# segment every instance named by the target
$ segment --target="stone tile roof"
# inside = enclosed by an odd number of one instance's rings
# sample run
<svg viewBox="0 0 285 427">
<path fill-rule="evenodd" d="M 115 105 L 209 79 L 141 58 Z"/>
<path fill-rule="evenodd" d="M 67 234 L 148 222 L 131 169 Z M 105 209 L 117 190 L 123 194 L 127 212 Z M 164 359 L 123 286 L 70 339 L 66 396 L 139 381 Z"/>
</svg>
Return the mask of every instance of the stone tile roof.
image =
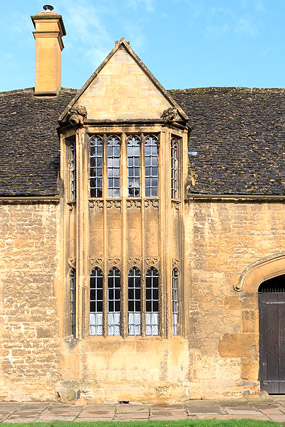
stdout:
<svg viewBox="0 0 285 427">
<path fill-rule="evenodd" d="M 196 156 L 190 156 L 190 172 L 196 184 L 191 186 L 191 192 L 209 194 L 244 194 L 285 195 L 285 89 L 214 88 L 204 88 L 202 89 L 172 90 L 171 94 L 189 116 L 191 125 L 193 129 L 190 136 L 189 145 L 189 152 L 197 152 Z"/>
<path fill-rule="evenodd" d="M 67 89 L 61 90 L 57 98 L 38 98 L 33 96 L 33 88 L 1 93 L 0 94 L 0 196 L 52 196 L 58 194 L 57 181 L 59 166 L 59 140 L 57 132 L 58 118 L 68 103 L 75 95 L 77 91 Z"/>
<path fill-rule="evenodd" d="M 285 195 L 285 168 L 284 163 L 285 132 L 284 125 L 285 89 L 210 88 L 200 89 L 172 90 L 170 93 L 190 118 L 190 124 L 193 128 L 189 143 L 189 151 L 197 152 L 197 157 L 190 156 L 190 173 L 195 184 L 191 189 L 192 193 L 215 194 L 248 194 Z M 62 89 L 57 98 L 34 98 L 32 89 L 0 93 L 0 196 L 52 196 L 58 194 L 57 179 L 59 168 L 59 142 L 57 132 L 58 118 L 78 91 L 73 89 Z"/>
</svg>

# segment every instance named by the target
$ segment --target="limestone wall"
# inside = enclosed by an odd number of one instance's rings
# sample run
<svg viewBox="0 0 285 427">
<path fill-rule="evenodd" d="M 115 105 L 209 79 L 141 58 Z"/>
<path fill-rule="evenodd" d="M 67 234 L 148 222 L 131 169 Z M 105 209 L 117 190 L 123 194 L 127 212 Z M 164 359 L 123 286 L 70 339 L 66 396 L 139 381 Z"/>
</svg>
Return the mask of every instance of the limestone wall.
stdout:
<svg viewBox="0 0 285 427">
<path fill-rule="evenodd" d="M 78 342 L 66 340 L 62 350 L 62 376 L 63 380 L 56 384 L 56 389 L 63 401 L 73 401 L 79 404 L 85 402 L 110 403 L 122 400 L 133 402 L 150 402 L 154 403 L 183 401 L 189 398 L 189 362 L 188 341 L 180 337 L 174 337 L 170 339 L 163 339 L 159 337 L 129 337 L 125 339 L 121 337 L 100 337 L 90 336 Z"/>
<path fill-rule="evenodd" d="M 106 119 L 110 120 L 127 119 L 159 119 L 163 111 L 171 106 L 169 102 L 154 85 L 146 74 L 125 49 L 121 48 L 113 55 L 100 72 L 99 74 L 78 100 L 78 103 L 86 107 L 89 119 Z"/>
<path fill-rule="evenodd" d="M 244 393 L 255 393 L 259 391 L 258 374 L 259 367 L 258 354 L 258 311 L 256 287 L 245 288 L 239 293 L 233 289 L 244 269 L 256 261 L 285 250 L 284 203 L 191 202 L 185 206 L 186 284 L 187 289 L 185 337 L 174 337 L 170 339 L 131 337 L 101 337 L 85 336 L 79 341 L 63 335 L 60 343 L 59 321 L 56 307 L 62 307 L 58 271 L 60 263 L 57 256 L 59 245 L 59 206 L 51 204 L 39 204 L 1 205 L 0 261 L 1 265 L 0 286 L 0 400 L 55 400 L 59 395 L 62 400 L 104 402 L 121 400 L 157 402 L 221 396 L 239 397 Z M 63 313 L 61 323 L 65 322 Z"/>
<path fill-rule="evenodd" d="M 59 378 L 59 345 L 58 322 L 54 289 L 57 258 L 57 230 L 59 226 L 58 205 L 49 204 L 0 205 L 0 293 L 1 297 L 0 316 L 0 400 L 55 400 L 54 382 Z"/>
<path fill-rule="evenodd" d="M 188 335 L 189 333 L 190 363 L 190 394 L 192 398 L 198 397 L 235 396 L 258 392 L 259 348 L 258 312 L 257 285 L 253 291 L 244 290 L 238 294 L 233 288 L 244 269 L 254 262 L 265 257 L 273 256 L 285 249 L 284 204 L 278 203 L 247 203 L 221 202 L 213 203 L 191 201 L 186 208 L 185 218 L 186 250 L 186 286 L 190 291 Z"/>
</svg>

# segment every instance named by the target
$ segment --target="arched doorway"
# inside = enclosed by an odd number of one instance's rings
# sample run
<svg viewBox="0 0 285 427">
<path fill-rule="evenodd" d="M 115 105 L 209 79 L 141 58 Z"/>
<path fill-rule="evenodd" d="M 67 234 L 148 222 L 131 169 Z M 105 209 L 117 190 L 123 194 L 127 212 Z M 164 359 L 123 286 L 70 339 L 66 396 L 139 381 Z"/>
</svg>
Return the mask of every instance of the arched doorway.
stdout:
<svg viewBox="0 0 285 427">
<path fill-rule="evenodd" d="M 259 352 L 260 368 L 259 372 L 260 386 L 261 390 L 265 390 L 270 394 L 285 394 L 285 273 L 265 281 L 259 286 L 258 291 L 259 319 Z"/>
</svg>

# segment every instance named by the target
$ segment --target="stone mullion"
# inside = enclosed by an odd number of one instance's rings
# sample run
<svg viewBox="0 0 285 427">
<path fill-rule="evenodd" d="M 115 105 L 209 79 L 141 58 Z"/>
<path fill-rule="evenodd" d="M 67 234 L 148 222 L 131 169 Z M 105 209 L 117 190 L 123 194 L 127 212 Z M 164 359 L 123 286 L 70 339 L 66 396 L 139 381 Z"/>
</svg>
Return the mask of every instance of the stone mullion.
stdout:
<svg viewBox="0 0 285 427">
<path fill-rule="evenodd" d="M 81 134 L 82 146 L 81 150 L 82 160 L 82 168 L 79 174 L 83 192 L 84 196 L 84 202 L 83 206 L 84 212 L 84 220 L 86 223 L 84 226 L 84 255 L 83 263 L 84 275 L 84 280 L 82 292 L 82 337 L 89 336 L 89 331 L 90 317 L 89 312 L 90 308 L 89 301 L 90 294 L 89 290 L 90 286 L 90 267 L 89 262 L 90 240 L 90 221 L 89 214 L 90 216 L 89 203 L 89 144 L 87 135 L 85 129 L 82 129 Z"/>
<path fill-rule="evenodd" d="M 159 335 L 164 338 L 166 334 L 165 321 L 165 298 L 167 298 L 167 294 L 163 295 L 166 291 L 165 280 L 166 280 L 165 269 L 165 241 L 164 237 L 166 232 L 166 226 L 165 217 L 166 213 L 165 194 L 165 179 L 164 170 L 166 166 L 165 161 L 166 161 L 165 154 L 165 147 L 166 143 L 165 138 L 165 132 L 163 132 L 159 135 L 158 144 L 158 186 L 159 206 L 158 205 L 159 212 L 158 216 L 159 228 L 159 260 L 160 258 L 159 269 Z"/>
<path fill-rule="evenodd" d="M 185 188 L 184 183 L 186 182 L 188 175 L 188 131 L 184 130 L 182 137 L 182 145 L 180 148 L 181 152 L 180 156 L 181 162 L 181 169 L 180 173 L 181 185 L 181 191 L 180 195 L 181 199 L 181 205 L 180 216 L 181 220 L 180 224 L 181 230 L 180 263 L 179 286 L 178 292 L 179 302 L 178 331 L 180 335 L 185 336 L 186 330 L 186 318 L 188 310 L 187 310 L 185 305 L 185 301 L 190 301 L 190 295 L 186 295 L 186 289 L 190 289 L 186 285 L 187 281 L 186 273 L 185 246 L 185 231 L 183 221 L 184 212 L 185 206 L 184 202 L 185 198 Z M 192 288 L 191 283 L 190 288 Z"/>
<path fill-rule="evenodd" d="M 71 334 L 70 317 L 71 306 L 70 297 L 70 287 L 69 272 L 70 268 L 67 263 L 68 258 L 71 251 L 70 245 L 71 225 L 71 219 L 70 217 L 72 213 L 69 208 L 68 203 L 68 193 L 64 191 L 64 199 L 61 198 L 60 209 L 61 218 L 64 218 L 60 231 L 61 235 L 60 237 L 62 258 L 60 264 L 60 271 L 59 280 L 56 284 L 56 295 L 58 295 L 57 301 L 59 316 L 59 327 L 65 337 Z M 66 161 L 61 161 L 60 168 L 60 176 L 63 182 L 69 181 L 69 171 L 70 173 L 69 164 L 68 151 L 64 136 L 60 135 L 60 145 L 62 159 L 66 159 Z M 65 283 L 64 300 L 63 298 L 61 283 Z M 64 305 L 60 304 L 61 301 L 64 301 Z"/>
<path fill-rule="evenodd" d="M 104 201 L 103 208 L 103 254 L 104 258 L 103 277 L 103 333 L 104 337 L 108 337 L 108 273 L 107 256 L 108 256 L 107 252 L 108 248 L 107 233 L 107 205 L 106 200 L 108 188 L 107 167 L 107 138 L 104 134 L 103 141 L 103 191 L 102 193 Z"/>
<path fill-rule="evenodd" d="M 145 250 L 145 207 L 144 203 L 145 193 L 145 171 L 144 150 L 145 138 L 143 134 L 141 134 L 141 152 L 140 150 L 141 158 L 141 168 L 140 166 L 141 174 L 141 201 L 142 199 L 141 206 L 141 239 L 142 243 L 141 250 L 141 261 L 142 259 L 141 266 L 141 335 L 144 337 L 146 333 L 146 299 L 145 276 Z"/>
<path fill-rule="evenodd" d="M 127 162 L 126 158 L 127 156 L 126 137 L 123 133 L 121 143 L 120 171 L 121 185 L 121 197 L 122 201 L 121 206 L 121 251 L 122 255 L 121 274 L 121 334 L 124 339 L 128 336 L 128 288 L 127 290 L 128 283 L 127 276 L 128 278 L 127 263 L 127 216 L 126 200 L 128 184 L 127 183 Z"/>
<path fill-rule="evenodd" d="M 165 237 L 165 248 L 167 248 L 164 254 L 165 266 L 165 276 L 164 287 L 163 292 L 165 296 L 164 305 L 165 314 L 164 318 L 165 324 L 165 334 L 166 338 L 170 338 L 172 335 L 173 326 L 172 328 L 172 265 L 173 249 L 172 245 L 173 237 L 173 225 L 171 203 L 171 132 L 169 131 L 163 135 L 165 135 L 165 151 L 164 149 L 166 162 L 169 161 L 165 165 L 164 172 L 165 192 L 164 196 L 165 200 L 165 230 L 169 230 L 166 232 L 162 232 Z"/>
<path fill-rule="evenodd" d="M 88 198 L 85 186 L 86 184 L 86 170 L 84 171 L 85 162 L 84 161 L 85 133 L 83 129 L 79 129 L 76 134 L 76 159 L 77 171 L 82 173 L 76 173 L 77 202 L 76 217 L 76 285 L 76 335 L 78 339 L 84 338 L 84 321 L 85 301 L 87 281 L 86 277 L 88 273 L 88 203 Z"/>
</svg>

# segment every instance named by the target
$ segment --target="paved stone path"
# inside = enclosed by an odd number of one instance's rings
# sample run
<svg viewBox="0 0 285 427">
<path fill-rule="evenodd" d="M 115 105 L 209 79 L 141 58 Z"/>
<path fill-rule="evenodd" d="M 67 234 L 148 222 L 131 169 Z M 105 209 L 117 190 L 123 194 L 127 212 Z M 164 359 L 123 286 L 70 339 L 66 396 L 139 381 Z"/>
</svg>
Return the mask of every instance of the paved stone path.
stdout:
<svg viewBox="0 0 285 427">
<path fill-rule="evenodd" d="M 285 422 L 285 395 L 284 398 L 278 397 L 265 400 L 247 401 L 249 400 L 193 400 L 187 401 L 182 404 L 165 405 L 131 404 L 97 405 L 73 405 L 51 402 L 28 402 L 24 403 L 12 402 L 0 402 L 0 423 L 5 422 L 11 423 L 18 422 L 24 422 L 28 423 L 39 422 L 66 421 L 80 422 L 81 421 L 108 421 L 115 420 L 119 421 L 140 420 L 168 420 L 191 419 L 237 419 L 246 418 L 258 420 L 268 420 L 281 422 Z"/>
</svg>

